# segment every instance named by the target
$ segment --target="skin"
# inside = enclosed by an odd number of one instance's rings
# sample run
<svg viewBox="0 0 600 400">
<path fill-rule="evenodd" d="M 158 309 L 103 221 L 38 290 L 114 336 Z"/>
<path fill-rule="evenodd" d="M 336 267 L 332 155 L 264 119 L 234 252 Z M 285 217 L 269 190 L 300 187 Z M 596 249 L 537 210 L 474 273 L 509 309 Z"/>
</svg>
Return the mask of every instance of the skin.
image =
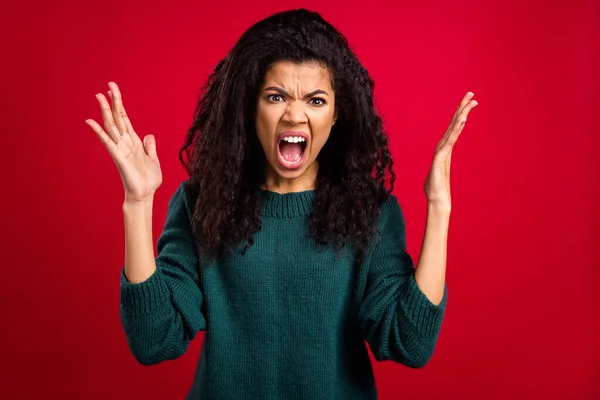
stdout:
<svg viewBox="0 0 600 400">
<path fill-rule="evenodd" d="M 96 98 L 99 104 L 104 125 L 104 129 L 95 121 L 91 119 L 86 120 L 86 124 L 91 127 L 113 159 L 119 171 L 125 190 L 125 198 L 122 208 L 124 218 L 125 238 L 125 258 L 124 267 L 126 278 L 130 283 L 141 283 L 150 278 L 156 271 L 152 225 L 152 215 L 154 194 L 162 182 L 162 174 L 157 154 L 155 137 L 151 134 L 144 136 L 142 141 L 135 131 L 124 108 L 121 93 L 115 82 L 109 82 L 109 96 L 112 106 L 108 102 L 105 96 L 100 93 L 96 94 Z"/>
<path fill-rule="evenodd" d="M 479 103 L 471 98 L 475 95 L 469 91 L 460 103 L 445 134 L 437 145 L 433 158 L 432 165 L 424 183 L 424 190 L 427 201 L 427 213 L 426 226 L 419 259 L 416 266 L 415 279 L 419 287 L 433 304 L 439 305 L 443 298 L 445 282 L 448 230 L 451 208 L 450 179 L 450 164 L 453 149 L 465 125 L 469 113 Z"/>
<path fill-rule="evenodd" d="M 331 77 L 328 69 L 315 62 L 298 64 L 284 61 L 273 64 L 266 74 L 257 99 L 256 131 L 267 161 L 265 181 L 261 188 L 280 193 L 296 192 L 315 189 L 318 169 L 318 162 L 316 158 L 328 139 L 336 119 L 335 104 L 335 94 L 331 85 Z M 304 154 L 305 160 L 299 169 L 287 169 L 280 164 L 277 153 L 279 134 L 288 130 L 305 132 L 309 137 Z"/>
<path fill-rule="evenodd" d="M 335 95 L 331 87 L 328 71 L 317 64 L 293 64 L 284 62 L 277 64 L 267 73 L 265 83 L 259 95 L 256 127 L 269 167 L 263 189 L 285 192 L 314 189 L 318 168 L 316 157 L 329 136 L 331 128 L 335 122 Z M 111 156 L 119 171 L 125 190 L 125 200 L 123 206 L 126 242 L 125 251 L 125 272 L 129 282 L 140 283 L 149 278 L 156 270 L 152 233 L 152 209 L 154 194 L 162 182 L 162 175 L 156 149 L 156 141 L 153 135 L 145 135 L 142 141 L 135 131 L 124 108 L 120 90 L 115 82 L 108 82 L 111 106 L 103 94 L 96 94 L 104 124 L 104 130 L 96 121 L 89 119 L 85 121 L 95 133 Z M 423 185 L 427 201 L 427 216 L 425 232 L 418 262 L 416 266 L 415 279 L 421 290 L 432 303 L 438 305 L 443 297 L 445 282 L 448 229 L 451 209 L 450 176 L 451 157 L 455 145 L 464 127 L 470 111 L 478 104 L 472 92 L 468 92 L 461 101 L 446 132 L 438 144 L 434 153 L 431 167 Z M 275 137 L 278 133 L 288 129 L 305 131 L 309 136 L 311 142 L 307 145 L 308 161 L 300 169 L 292 171 L 283 170 L 277 162 Z M 317 96 L 325 99 L 326 105 L 305 96 L 316 89 L 322 89 L 328 93 Z M 280 93 L 269 86 L 274 86 L 291 94 L 284 96 L 267 96 Z"/>
</svg>

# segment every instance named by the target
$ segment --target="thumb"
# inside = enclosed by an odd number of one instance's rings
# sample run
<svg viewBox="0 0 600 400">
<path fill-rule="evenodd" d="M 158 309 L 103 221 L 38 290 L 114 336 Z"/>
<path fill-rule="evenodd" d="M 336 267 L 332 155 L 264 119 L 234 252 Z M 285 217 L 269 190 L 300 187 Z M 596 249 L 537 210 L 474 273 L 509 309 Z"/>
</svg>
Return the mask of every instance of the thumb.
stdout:
<svg viewBox="0 0 600 400">
<path fill-rule="evenodd" d="M 154 135 L 150 134 L 145 136 L 143 142 L 146 153 L 148 156 L 154 159 L 158 159 L 156 149 L 156 141 Z"/>
</svg>

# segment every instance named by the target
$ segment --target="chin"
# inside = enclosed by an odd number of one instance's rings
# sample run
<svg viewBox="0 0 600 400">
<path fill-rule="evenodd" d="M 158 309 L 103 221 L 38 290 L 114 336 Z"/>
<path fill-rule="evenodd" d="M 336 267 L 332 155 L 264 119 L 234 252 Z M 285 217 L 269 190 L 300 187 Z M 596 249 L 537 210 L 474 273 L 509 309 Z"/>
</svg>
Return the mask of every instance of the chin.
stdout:
<svg viewBox="0 0 600 400">
<path fill-rule="evenodd" d="M 279 177 L 284 179 L 291 180 L 297 179 L 301 177 L 308 169 L 309 165 L 303 165 L 298 168 L 291 169 L 281 166 L 276 160 L 276 166 L 275 171 Z"/>
</svg>

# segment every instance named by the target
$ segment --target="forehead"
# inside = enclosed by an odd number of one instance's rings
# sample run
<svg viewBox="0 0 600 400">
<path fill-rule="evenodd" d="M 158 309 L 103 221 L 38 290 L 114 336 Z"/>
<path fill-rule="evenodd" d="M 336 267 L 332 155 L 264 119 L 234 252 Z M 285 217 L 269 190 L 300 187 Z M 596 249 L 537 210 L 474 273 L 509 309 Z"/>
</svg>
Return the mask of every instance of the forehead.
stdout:
<svg viewBox="0 0 600 400">
<path fill-rule="evenodd" d="M 331 78 L 329 70 L 324 66 L 317 62 L 312 62 L 296 63 L 288 61 L 281 61 L 271 65 L 266 72 L 263 86 L 277 85 L 283 87 L 287 87 L 291 88 L 300 86 L 308 90 L 314 87 L 326 89 L 331 89 Z"/>
</svg>

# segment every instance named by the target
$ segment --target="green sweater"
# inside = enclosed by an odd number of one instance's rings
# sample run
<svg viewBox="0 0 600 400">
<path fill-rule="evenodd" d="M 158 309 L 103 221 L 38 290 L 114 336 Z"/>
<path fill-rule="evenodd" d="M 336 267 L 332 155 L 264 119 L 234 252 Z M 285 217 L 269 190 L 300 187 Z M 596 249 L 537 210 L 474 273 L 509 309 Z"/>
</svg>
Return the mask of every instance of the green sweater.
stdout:
<svg viewBox="0 0 600 400">
<path fill-rule="evenodd" d="M 198 331 L 206 331 L 193 383 L 187 398 L 207 400 L 250 399 L 377 399 L 377 393 L 365 339 L 377 361 L 390 360 L 415 368 L 425 365 L 434 351 L 446 304 L 446 290 L 441 304 L 436 306 L 421 292 L 414 279 L 414 264 L 406 251 L 405 224 L 397 198 L 391 194 L 384 204 L 377 224 L 381 234 L 380 240 L 374 240 L 363 263 L 355 266 L 350 250 L 339 260 L 334 249 L 318 252 L 314 242 L 306 238 L 314 191 L 281 194 L 262 191 L 262 229 L 254 236 L 255 242 L 244 255 L 238 250 L 233 257 L 223 257 L 208 268 L 200 268 L 194 242 L 189 232 L 191 211 L 183 181 L 170 199 L 164 229 L 157 241 L 156 272 L 143 283 L 129 283 L 122 268 L 120 314 L 129 347 L 134 357 L 145 366 L 181 357 Z"/>
</svg>

